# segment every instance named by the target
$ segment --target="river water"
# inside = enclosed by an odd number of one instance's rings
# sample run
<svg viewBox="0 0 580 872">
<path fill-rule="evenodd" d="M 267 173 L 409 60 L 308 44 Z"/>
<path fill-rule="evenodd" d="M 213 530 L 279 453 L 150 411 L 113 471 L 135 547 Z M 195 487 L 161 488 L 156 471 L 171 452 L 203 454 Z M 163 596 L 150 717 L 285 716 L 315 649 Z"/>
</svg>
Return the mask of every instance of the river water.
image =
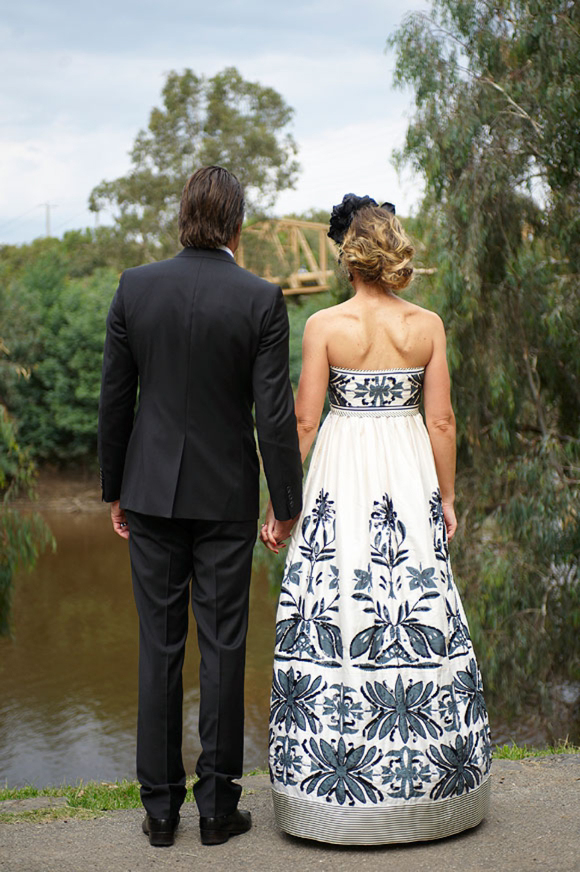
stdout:
<svg viewBox="0 0 580 872">
<path fill-rule="evenodd" d="M 0 640 L 0 783 L 10 786 L 74 784 L 80 780 L 110 780 L 135 777 L 134 757 L 137 692 L 138 625 L 132 595 L 127 544 L 112 533 L 106 510 L 83 513 L 48 512 L 44 514 L 58 543 L 57 552 L 42 555 L 33 573 L 18 575 L 14 603 L 14 638 Z M 276 604 L 269 581 L 267 565 L 258 560 L 252 580 L 246 680 L 246 712 L 245 771 L 267 766 L 268 707 Z M 199 698 L 197 678 L 199 658 L 192 619 L 184 675 L 184 758 L 187 773 L 193 774 L 199 749 L 197 719 Z M 499 713 L 489 712 L 495 744 L 513 741 L 538 745 L 566 736 L 566 726 L 546 725 L 532 715 L 511 724 L 504 722 Z"/>
</svg>

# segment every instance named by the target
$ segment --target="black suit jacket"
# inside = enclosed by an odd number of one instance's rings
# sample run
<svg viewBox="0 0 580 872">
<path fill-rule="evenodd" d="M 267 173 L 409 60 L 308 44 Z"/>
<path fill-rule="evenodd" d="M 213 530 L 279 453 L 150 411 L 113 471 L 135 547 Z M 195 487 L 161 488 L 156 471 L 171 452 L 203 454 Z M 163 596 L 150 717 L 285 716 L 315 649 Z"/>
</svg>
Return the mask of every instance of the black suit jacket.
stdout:
<svg viewBox="0 0 580 872">
<path fill-rule="evenodd" d="M 99 414 L 99 452 L 103 500 L 121 500 L 121 507 L 150 515 L 217 520 L 253 520 L 259 516 L 259 467 L 254 436 L 253 405 L 260 450 L 276 517 L 281 521 L 293 517 L 301 510 L 301 466 L 292 393 L 288 372 L 288 318 L 281 289 L 240 268 L 226 251 L 187 248 L 171 259 L 124 271 L 108 313 Z M 135 415 L 137 386 L 140 394 Z"/>
</svg>

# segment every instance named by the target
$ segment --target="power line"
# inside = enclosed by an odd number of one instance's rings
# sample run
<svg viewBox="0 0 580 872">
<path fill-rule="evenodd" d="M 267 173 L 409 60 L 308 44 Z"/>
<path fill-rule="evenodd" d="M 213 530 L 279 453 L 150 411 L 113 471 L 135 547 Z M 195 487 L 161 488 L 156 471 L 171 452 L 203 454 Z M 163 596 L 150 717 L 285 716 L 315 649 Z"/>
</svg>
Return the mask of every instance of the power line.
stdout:
<svg viewBox="0 0 580 872">
<path fill-rule="evenodd" d="M 29 209 L 17 216 L 0 225 L 0 231 L 4 230 L 7 227 L 19 221 L 34 211 L 39 207 L 35 206 Z"/>
<path fill-rule="evenodd" d="M 56 231 L 66 226 L 74 221 L 82 215 L 89 211 L 86 208 L 81 211 L 75 214 L 70 218 L 58 224 L 54 229 Z"/>
</svg>

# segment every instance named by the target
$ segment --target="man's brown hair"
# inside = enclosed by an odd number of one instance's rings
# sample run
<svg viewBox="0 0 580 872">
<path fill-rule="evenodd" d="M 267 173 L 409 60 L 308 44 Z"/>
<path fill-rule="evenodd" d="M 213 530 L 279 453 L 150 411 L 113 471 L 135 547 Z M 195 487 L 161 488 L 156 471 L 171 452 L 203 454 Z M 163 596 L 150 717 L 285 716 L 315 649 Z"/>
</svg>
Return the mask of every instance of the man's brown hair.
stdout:
<svg viewBox="0 0 580 872">
<path fill-rule="evenodd" d="M 218 166 L 210 166 L 199 169 L 189 178 L 184 187 L 181 199 L 179 218 L 179 241 L 184 247 L 205 248 L 215 249 L 221 245 L 226 245 L 235 235 L 243 220 L 244 210 L 244 197 L 241 185 L 237 178 L 227 170 Z"/>
</svg>

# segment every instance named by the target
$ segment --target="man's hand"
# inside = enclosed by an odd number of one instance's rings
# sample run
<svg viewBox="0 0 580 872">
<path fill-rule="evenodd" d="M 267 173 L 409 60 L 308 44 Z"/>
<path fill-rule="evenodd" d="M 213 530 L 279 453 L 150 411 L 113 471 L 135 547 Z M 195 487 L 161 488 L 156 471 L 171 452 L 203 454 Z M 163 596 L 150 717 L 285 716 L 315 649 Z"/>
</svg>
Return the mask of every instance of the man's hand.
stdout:
<svg viewBox="0 0 580 872">
<path fill-rule="evenodd" d="M 125 539 L 129 539 L 129 529 L 124 510 L 120 508 L 119 500 L 110 503 L 111 519 L 114 531 L 120 536 Z"/>
<path fill-rule="evenodd" d="M 265 522 L 260 531 L 260 538 L 264 546 L 278 555 L 280 548 L 285 548 L 284 540 L 290 537 L 293 528 L 299 516 L 299 515 L 292 519 L 284 521 L 279 521 L 275 518 L 271 502 L 269 502 L 267 509 Z"/>
</svg>

